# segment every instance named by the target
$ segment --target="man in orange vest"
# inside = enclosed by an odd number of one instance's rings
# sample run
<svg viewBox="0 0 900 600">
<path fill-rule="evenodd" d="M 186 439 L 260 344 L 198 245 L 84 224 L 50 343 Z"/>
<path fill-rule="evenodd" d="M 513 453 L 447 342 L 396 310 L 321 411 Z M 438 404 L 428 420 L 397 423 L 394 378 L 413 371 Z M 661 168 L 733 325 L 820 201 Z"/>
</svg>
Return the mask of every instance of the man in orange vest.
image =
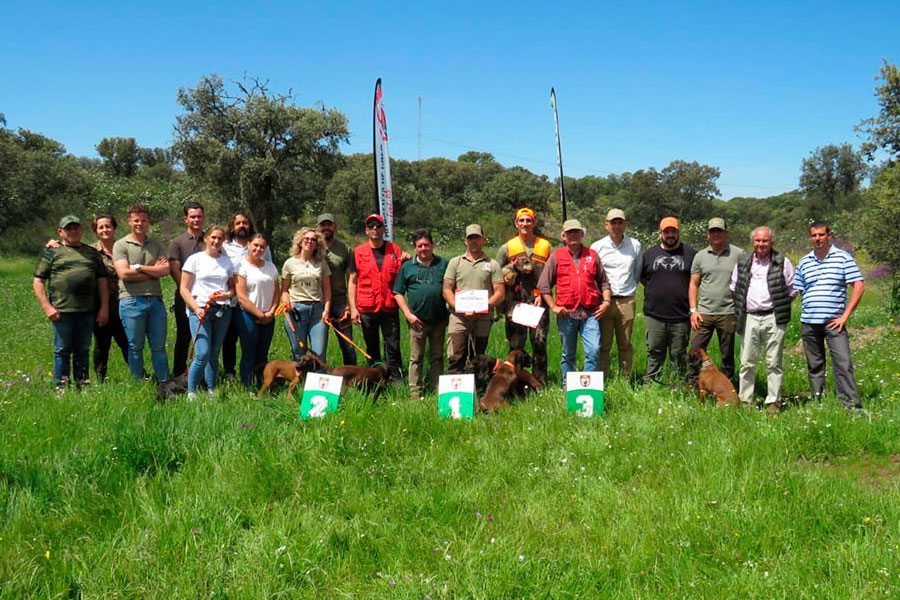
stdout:
<svg viewBox="0 0 900 600">
<path fill-rule="evenodd" d="M 352 322 L 361 325 L 367 351 L 371 356 L 370 365 L 381 361 L 379 328 L 383 337 L 388 375 L 391 383 L 398 384 L 403 382 L 400 336 L 399 307 L 393 295 L 393 286 L 403 260 L 409 258 L 398 245 L 384 240 L 385 226 L 383 218 L 377 214 L 371 214 L 365 219 L 368 241 L 355 248 L 348 261 L 347 270 L 349 274 L 348 297 Z"/>
<path fill-rule="evenodd" d="M 534 266 L 534 282 L 538 280 L 550 255 L 551 245 L 547 239 L 537 236 L 534 231 L 536 223 L 535 213 L 531 208 L 523 207 L 516 212 L 514 223 L 518 234 L 502 245 L 498 251 L 497 260 L 501 268 L 509 264 L 514 264 L 519 257 L 530 257 Z M 534 363 L 533 374 L 541 383 L 545 383 L 547 368 L 547 338 L 549 330 L 549 314 L 545 313 L 537 328 L 532 329 L 513 322 L 510 316 L 506 316 L 506 331 L 510 351 L 518 349 L 524 350 L 526 341 L 530 336 Z M 536 288 L 531 301 L 536 306 L 546 306 Z M 517 290 L 507 289 L 507 295 L 514 294 Z"/>
<path fill-rule="evenodd" d="M 561 366 L 563 387 L 565 385 L 567 373 L 576 369 L 577 339 L 580 333 L 584 347 L 585 360 L 584 371 L 596 371 L 601 338 L 599 321 L 608 309 L 611 302 L 611 291 L 606 273 L 595 251 L 582 244 L 585 231 L 579 220 L 571 219 L 564 222 L 562 236 L 565 246 L 553 252 L 548 260 L 538 284 L 539 290 L 551 311 L 557 315 L 557 323 L 562 344 Z M 552 294 L 552 287 L 556 285 L 556 300 Z"/>
</svg>

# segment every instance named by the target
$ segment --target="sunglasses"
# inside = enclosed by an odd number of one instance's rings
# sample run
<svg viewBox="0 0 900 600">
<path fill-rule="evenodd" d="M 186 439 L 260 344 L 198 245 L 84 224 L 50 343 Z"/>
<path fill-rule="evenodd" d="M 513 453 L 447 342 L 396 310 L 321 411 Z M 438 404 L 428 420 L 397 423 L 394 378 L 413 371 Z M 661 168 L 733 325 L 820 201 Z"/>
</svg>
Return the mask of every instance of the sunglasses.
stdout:
<svg viewBox="0 0 900 600">
<path fill-rule="evenodd" d="M 377 222 L 371 222 L 366 224 L 366 228 L 371 229 L 376 229 L 384 227 L 385 226 L 381 223 Z"/>
<path fill-rule="evenodd" d="M 302 242 L 318 243 L 318 239 L 316 238 L 304 237 L 306 238 L 302 238 Z"/>
</svg>

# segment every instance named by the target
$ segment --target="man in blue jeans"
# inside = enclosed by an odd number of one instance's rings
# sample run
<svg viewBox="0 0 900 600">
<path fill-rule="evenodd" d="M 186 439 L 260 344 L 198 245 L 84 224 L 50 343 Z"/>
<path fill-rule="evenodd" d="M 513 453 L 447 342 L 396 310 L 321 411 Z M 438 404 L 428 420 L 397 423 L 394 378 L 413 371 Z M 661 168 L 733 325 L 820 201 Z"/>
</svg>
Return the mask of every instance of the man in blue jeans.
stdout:
<svg viewBox="0 0 900 600">
<path fill-rule="evenodd" d="M 162 298 L 160 278 L 168 276 L 170 272 L 166 249 L 162 244 L 147 235 L 150 224 L 149 208 L 140 204 L 135 204 L 128 210 L 128 222 L 132 232 L 116 242 L 113 248 L 113 260 L 119 279 L 119 301 L 120 315 L 129 343 L 129 367 L 132 377 L 139 381 L 144 375 L 143 351 L 145 338 L 150 344 L 152 365 L 158 382 L 164 382 L 170 378 L 166 352 L 167 313 Z"/>
</svg>

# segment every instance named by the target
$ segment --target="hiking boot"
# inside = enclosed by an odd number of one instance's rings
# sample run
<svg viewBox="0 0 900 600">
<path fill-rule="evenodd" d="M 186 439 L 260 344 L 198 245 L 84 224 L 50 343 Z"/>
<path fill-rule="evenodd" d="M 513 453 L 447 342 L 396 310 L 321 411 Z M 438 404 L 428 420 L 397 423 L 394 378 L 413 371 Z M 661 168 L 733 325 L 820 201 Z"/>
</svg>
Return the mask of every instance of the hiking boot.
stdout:
<svg viewBox="0 0 900 600">
<path fill-rule="evenodd" d="M 779 405 L 777 402 L 773 402 L 766 405 L 765 410 L 768 416 L 772 416 L 777 415 L 781 410 Z"/>
</svg>

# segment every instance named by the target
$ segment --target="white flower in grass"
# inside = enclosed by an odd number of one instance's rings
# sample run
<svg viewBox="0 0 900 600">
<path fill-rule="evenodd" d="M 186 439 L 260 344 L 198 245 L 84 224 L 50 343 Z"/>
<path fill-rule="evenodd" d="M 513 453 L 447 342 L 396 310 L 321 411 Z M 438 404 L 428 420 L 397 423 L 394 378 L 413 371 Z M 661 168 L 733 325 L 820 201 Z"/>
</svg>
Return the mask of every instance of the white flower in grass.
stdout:
<svg viewBox="0 0 900 600">
<path fill-rule="evenodd" d="M 286 545 L 282 545 L 276 549 L 276 554 L 280 554 L 286 550 Z"/>
</svg>

